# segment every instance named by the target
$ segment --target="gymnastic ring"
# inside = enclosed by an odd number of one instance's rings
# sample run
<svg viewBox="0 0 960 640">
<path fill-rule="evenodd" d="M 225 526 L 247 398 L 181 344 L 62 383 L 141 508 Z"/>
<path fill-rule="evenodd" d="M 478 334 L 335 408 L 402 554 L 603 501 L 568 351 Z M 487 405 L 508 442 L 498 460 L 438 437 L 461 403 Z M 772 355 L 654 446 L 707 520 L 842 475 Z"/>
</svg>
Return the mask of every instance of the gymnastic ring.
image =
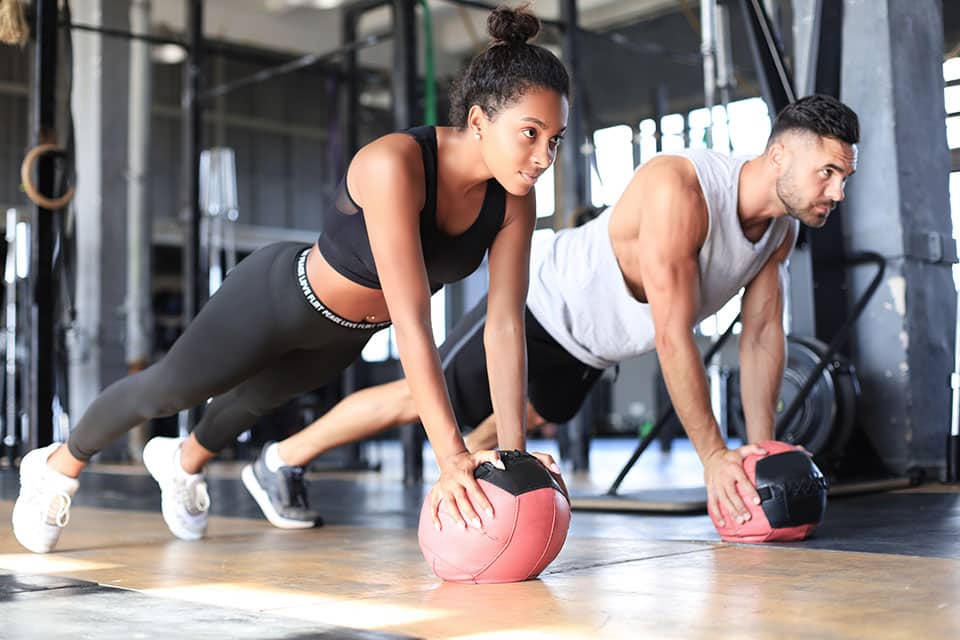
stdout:
<svg viewBox="0 0 960 640">
<path fill-rule="evenodd" d="M 46 143 L 37 146 L 30 150 L 23 160 L 21 167 L 21 180 L 24 191 L 29 199 L 35 204 L 43 208 L 53 211 L 63 209 L 72 200 L 75 188 L 71 185 L 63 195 L 54 199 L 48 198 L 41 194 L 32 180 L 32 174 L 33 166 L 40 156 L 48 153 L 57 154 L 65 153 L 63 148 L 51 143 Z"/>
</svg>

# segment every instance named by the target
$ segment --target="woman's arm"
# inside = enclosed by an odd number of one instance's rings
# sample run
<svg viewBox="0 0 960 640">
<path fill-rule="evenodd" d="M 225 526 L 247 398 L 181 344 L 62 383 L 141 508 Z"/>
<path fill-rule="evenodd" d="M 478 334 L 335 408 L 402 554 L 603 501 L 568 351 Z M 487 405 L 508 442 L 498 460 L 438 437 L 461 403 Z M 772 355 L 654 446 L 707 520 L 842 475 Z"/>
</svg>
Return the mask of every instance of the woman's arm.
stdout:
<svg viewBox="0 0 960 640">
<path fill-rule="evenodd" d="M 496 458 L 493 452 L 472 456 L 467 450 L 452 411 L 431 327 L 430 294 L 420 237 L 420 213 L 425 199 L 423 168 L 419 147 L 413 139 L 403 133 L 383 137 L 360 151 L 351 164 L 349 189 L 363 209 L 370 243 L 383 293 L 394 327 L 401 363 L 419 414 L 440 466 L 441 478 L 432 494 L 435 508 L 446 497 L 445 507 L 455 520 L 463 524 L 463 517 L 477 527 L 480 523 L 473 506 L 489 512 L 491 507 L 472 474 L 479 462 Z"/>
<path fill-rule="evenodd" d="M 489 251 L 488 267 L 490 280 L 484 341 L 492 404 L 496 419 L 498 444 L 501 449 L 525 449 L 525 410 L 527 381 L 524 313 L 529 277 L 530 244 L 536 221 L 535 195 L 532 189 L 525 197 L 507 196 L 504 225 L 498 233 Z"/>
</svg>

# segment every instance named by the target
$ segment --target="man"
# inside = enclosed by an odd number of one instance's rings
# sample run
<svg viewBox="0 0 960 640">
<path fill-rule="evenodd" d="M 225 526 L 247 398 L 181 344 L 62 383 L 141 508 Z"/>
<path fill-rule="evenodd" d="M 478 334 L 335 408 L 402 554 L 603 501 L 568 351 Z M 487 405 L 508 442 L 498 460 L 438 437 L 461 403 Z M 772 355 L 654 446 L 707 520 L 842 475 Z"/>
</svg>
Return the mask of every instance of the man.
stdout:
<svg viewBox="0 0 960 640">
<path fill-rule="evenodd" d="M 749 443 L 773 438 L 775 407 L 784 366 L 785 338 L 782 321 L 785 268 L 801 223 L 814 228 L 823 227 L 831 210 L 843 199 L 845 181 L 856 169 L 859 128 L 856 113 L 828 96 L 809 96 L 784 109 L 775 120 L 764 154 L 751 160 L 730 158 L 706 149 L 658 156 L 638 169 L 616 205 L 582 227 L 562 231 L 533 246 L 526 320 L 528 359 L 527 428 L 572 418 L 604 368 L 655 349 L 673 405 L 704 467 L 709 512 L 722 524 L 719 506 L 742 522 L 750 518 L 736 487 L 743 483 L 748 500 L 760 501 L 742 469 L 741 460 L 751 453 L 764 453 L 755 443 L 728 450 L 711 409 L 706 375 L 692 329 L 744 288 L 740 353 L 742 399 Z M 318 516 L 309 510 L 297 469 L 324 451 L 418 418 L 404 379 L 352 394 L 309 427 L 282 442 L 266 447 L 257 462 L 244 470 L 244 482 L 273 524 L 286 527 L 310 527 Z M 485 300 L 464 317 L 440 350 L 453 409 L 462 426 L 479 425 L 466 439 L 471 451 L 495 446 L 497 440 L 483 352 L 496 336 L 484 336 Z"/>
</svg>

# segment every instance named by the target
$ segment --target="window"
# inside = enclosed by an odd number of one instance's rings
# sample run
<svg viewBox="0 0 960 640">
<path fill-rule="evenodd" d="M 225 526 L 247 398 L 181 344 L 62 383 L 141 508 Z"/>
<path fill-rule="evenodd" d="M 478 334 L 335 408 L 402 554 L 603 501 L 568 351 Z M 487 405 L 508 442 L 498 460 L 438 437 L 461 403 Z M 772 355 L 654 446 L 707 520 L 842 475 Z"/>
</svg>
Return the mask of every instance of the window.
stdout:
<svg viewBox="0 0 960 640">
<path fill-rule="evenodd" d="M 951 216 L 954 239 L 960 239 L 958 232 L 960 229 L 960 171 L 953 171 L 949 177 L 949 187 Z M 953 264 L 953 271 L 955 287 L 960 292 L 960 264 Z"/>
<path fill-rule="evenodd" d="M 772 124 L 766 104 L 761 98 L 752 98 L 729 103 L 728 107 L 729 135 L 731 145 L 734 155 L 759 155 L 764 151 L 766 143 L 772 129 Z"/>
<path fill-rule="evenodd" d="M 662 144 L 662 148 L 663 152 L 680 151 L 686 147 L 684 138 L 685 120 L 684 116 L 680 114 L 670 114 L 665 116 L 661 120 Z"/>
<path fill-rule="evenodd" d="M 633 131 L 628 125 L 619 125 L 596 130 L 593 137 L 596 151 L 596 170 L 591 172 L 591 188 L 592 202 L 594 206 L 608 206 L 614 204 L 620 196 L 632 177 L 634 167 L 633 150 Z"/>
<path fill-rule="evenodd" d="M 960 80 L 960 57 L 953 57 L 944 62 L 943 67 L 945 81 L 948 82 Z"/>
<path fill-rule="evenodd" d="M 399 355 L 394 334 L 393 327 L 388 327 L 373 335 L 360 354 L 364 362 L 380 362 L 390 359 L 399 359 Z M 441 289 L 431 297 L 431 322 L 435 342 L 438 346 L 445 340 L 446 324 L 446 311 L 445 290 Z"/>
<path fill-rule="evenodd" d="M 944 79 L 946 85 L 944 91 L 945 108 L 947 116 L 946 123 L 948 148 L 953 149 L 960 148 L 960 56 L 947 60 L 943 65 Z"/>
<path fill-rule="evenodd" d="M 553 164 L 541 175 L 536 184 L 535 191 L 537 218 L 545 218 L 554 215 L 555 211 L 555 174 L 554 170 L 555 164 Z"/>
<path fill-rule="evenodd" d="M 656 122 L 652 119 L 645 119 L 639 123 L 638 132 L 638 141 L 640 153 L 640 164 L 643 164 L 656 155 L 657 151 L 656 136 Z"/>
<path fill-rule="evenodd" d="M 947 141 L 949 149 L 960 149 L 960 57 L 954 57 L 944 62 L 943 69 L 945 83 L 944 98 L 947 117 L 946 121 Z M 950 174 L 949 181 L 950 207 L 954 239 L 960 239 L 960 167 L 954 166 L 955 171 Z M 960 291 L 960 265 L 953 265 L 953 271 L 955 286 Z"/>
<path fill-rule="evenodd" d="M 688 114 L 689 148 L 707 148 L 707 128 L 712 126 L 712 134 L 713 142 L 711 149 L 726 154 L 730 152 L 729 134 L 727 122 L 727 112 L 721 104 L 712 109 L 713 116 L 712 123 L 709 116 L 710 112 L 705 108 L 695 109 Z"/>
</svg>

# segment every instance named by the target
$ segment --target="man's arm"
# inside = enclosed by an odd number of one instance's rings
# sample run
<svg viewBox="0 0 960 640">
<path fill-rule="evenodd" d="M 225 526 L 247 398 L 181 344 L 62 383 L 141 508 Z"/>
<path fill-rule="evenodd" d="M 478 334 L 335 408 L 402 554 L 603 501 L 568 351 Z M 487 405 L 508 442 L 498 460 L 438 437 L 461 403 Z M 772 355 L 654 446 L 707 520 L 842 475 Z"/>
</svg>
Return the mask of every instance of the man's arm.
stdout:
<svg viewBox="0 0 960 640">
<path fill-rule="evenodd" d="M 495 414 L 491 414 L 465 436 L 464 440 L 469 451 L 473 453 L 483 450 L 498 448 L 498 441 L 497 420 Z M 531 403 L 526 401 L 526 428 L 529 432 L 545 424 L 545 420 L 536 412 Z M 506 445 L 499 448 L 507 448 Z"/>
<path fill-rule="evenodd" d="M 752 443 L 774 439 L 775 409 L 784 370 L 785 354 L 785 335 L 783 327 L 783 304 L 785 292 L 786 264 L 795 239 L 792 229 L 781 245 L 745 290 L 741 306 L 742 333 L 740 339 L 740 367 L 741 395 L 747 430 L 748 441 Z"/>
<path fill-rule="evenodd" d="M 665 382 L 675 410 L 703 464 L 708 496 L 708 507 L 715 520 L 722 523 L 720 507 L 743 523 L 750 517 L 736 488 L 741 484 L 748 498 L 757 502 L 760 498 L 742 470 L 742 458 L 750 453 L 763 453 L 759 448 L 742 448 L 736 451 L 728 450 L 711 408 L 706 374 L 692 330 L 695 321 L 699 292 L 698 252 L 706 236 L 708 225 L 706 205 L 693 169 L 685 159 L 665 157 L 648 164 L 638 172 L 618 206 L 632 207 L 642 212 L 637 241 L 643 289 L 651 308 L 655 329 L 655 344 Z"/>
<path fill-rule="evenodd" d="M 726 447 L 711 409 L 706 375 L 692 331 L 699 293 L 698 250 L 705 238 L 708 224 L 705 203 L 682 158 L 662 158 L 643 167 L 636 176 L 641 197 L 637 206 L 642 212 L 638 240 L 643 289 L 651 308 L 655 329 L 655 346 L 671 401 L 701 460 L 705 460 L 712 452 Z M 629 191 L 624 197 L 629 204 L 636 201 Z"/>
</svg>

